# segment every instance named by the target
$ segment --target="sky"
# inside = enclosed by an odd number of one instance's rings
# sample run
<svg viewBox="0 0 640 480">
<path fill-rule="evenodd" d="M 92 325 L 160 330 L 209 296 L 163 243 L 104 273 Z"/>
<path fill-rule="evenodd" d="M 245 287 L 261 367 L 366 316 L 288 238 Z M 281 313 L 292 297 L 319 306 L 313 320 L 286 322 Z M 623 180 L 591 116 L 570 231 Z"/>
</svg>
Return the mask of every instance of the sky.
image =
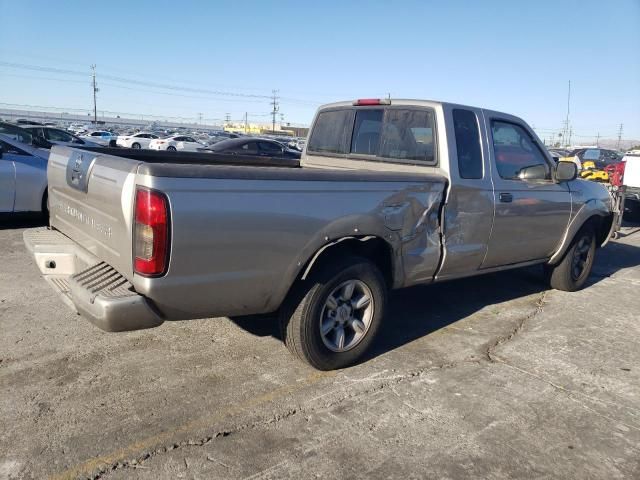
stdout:
<svg viewBox="0 0 640 480">
<path fill-rule="evenodd" d="M 278 89 L 279 107 L 286 123 L 309 124 L 317 107 L 323 103 L 358 98 L 383 97 L 443 100 L 498 110 L 521 116 L 544 138 L 560 130 L 566 117 L 568 80 L 571 81 L 570 119 L 576 142 L 591 143 L 596 135 L 614 139 L 623 123 L 623 138 L 640 139 L 640 0 L 432 1 L 299 1 L 120 1 L 98 2 L 74 1 L 0 0 L 0 107 L 17 104 L 85 111 L 93 108 L 89 65 L 96 64 L 98 112 L 115 112 L 151 118 L 164 116 L 218 123 L 228 115 L 238 121 L 247 113 L 250 122 L 270 122 L 270 94 Z"/>
</svg>

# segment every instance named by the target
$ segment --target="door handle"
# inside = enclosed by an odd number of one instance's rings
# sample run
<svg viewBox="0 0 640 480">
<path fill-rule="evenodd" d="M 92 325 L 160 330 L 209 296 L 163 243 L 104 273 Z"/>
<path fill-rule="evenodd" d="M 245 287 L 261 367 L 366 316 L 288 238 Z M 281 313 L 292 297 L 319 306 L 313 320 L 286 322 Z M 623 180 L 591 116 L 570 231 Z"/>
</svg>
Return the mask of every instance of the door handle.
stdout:
<svg viewBox="0 0 640 480">
<path fill-rule="evenodd" d="M 499 201 L 503 203 L 511 203 L 513 200 L 513 195 L 510 193 L 500 193 L 499 197 Z"/>
</svg>

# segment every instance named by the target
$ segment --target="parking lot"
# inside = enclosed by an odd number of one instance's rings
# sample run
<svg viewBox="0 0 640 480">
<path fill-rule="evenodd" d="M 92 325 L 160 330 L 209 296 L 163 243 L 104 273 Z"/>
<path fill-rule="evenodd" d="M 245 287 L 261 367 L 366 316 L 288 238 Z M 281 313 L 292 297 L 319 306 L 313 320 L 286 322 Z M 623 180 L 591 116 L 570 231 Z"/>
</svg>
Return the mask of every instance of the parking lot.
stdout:
<svg viewBox="0 0 640 480">
<path fill-rule="evenodd" d="M 0 478 L 202 478 L 640 478 L 640 297 L 640 229 L 635 224 L 623 228 L 622 237 L 599 252 L 588 289 L 575 293 L 545 291 L 538 267 L 395 292 L 381 337 L 365 363 L 338 372 L 317 372 L 297 362 L 281 344 L 274 319 L 210 319 L 167 323 L 153 330 L 114 334 L 102 332 L 65 307 L 42 278 L 22 244 L 22 232 L 38 222 L 20 221 L 0 226 L 0 249 L 3 253 L 0 286 Z"/>
</svg>

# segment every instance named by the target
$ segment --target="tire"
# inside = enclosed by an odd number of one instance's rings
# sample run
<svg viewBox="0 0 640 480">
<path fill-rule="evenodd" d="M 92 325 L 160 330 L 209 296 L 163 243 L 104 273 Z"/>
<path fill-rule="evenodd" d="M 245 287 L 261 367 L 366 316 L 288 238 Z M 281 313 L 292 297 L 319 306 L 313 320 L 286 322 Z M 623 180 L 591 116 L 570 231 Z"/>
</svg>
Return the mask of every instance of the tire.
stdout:
<svg viewBox="0 0 640 480">
<path fill-rule="evenodd" d="M 41 207 L 41 213 L 44 219 L 48 219 L 49 217 L 49 204 L 48 193 L 48 189 L 45 189 L 43 196 Z"/>
<path fill-rule="evenodd" d="M 596 241 L 594 229 L 590 226 L 584 226 L 574 238 L 570 247 L 560 262 L 554 266 L 548 266 L 545 268 L 549 283 L 552 288 L 559 290 L 571 292 L 579 290 L 583 287 L 590 274 L 593 264 L 595 255 Z"/>
<path fill-rule="evenodd" d="M 294 287 L 279 313 L 282 337 L 285 344 L 292 354 L 304 362 L 319 370 L 330 370 L 342 368 L 353 364 L 361 358 L 373 341 L 382 321 L 387 300 L 387 285 L 380 271 L 375 264 L 365 258 L 350 256 L 328 264 Z"/>
<path fill-rule="evenodd" d="M 131 145 L 132 150 L 133 149 L 141 149 L 141 145 L 138 143 L 136 142 Z"/>
<path fill-rule="evenodd" d="M 172 146 L 168 146 L 170 147 L 167 147 L 167 151 L 175 152 L 177 151 L 176 147 Z"/>
</svg>

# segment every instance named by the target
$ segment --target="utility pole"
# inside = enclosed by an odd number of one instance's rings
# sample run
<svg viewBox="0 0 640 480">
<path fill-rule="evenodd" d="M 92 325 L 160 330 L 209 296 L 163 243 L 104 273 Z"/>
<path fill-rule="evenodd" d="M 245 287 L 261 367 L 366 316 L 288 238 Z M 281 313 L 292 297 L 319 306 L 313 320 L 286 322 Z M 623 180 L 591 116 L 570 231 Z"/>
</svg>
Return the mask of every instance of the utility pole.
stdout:
<svg viewBox="0 0 640 480">
<path fill-rule="evenodd" d="M 248 112 L 245 112 L 244 126 L 245 134 L 248 132 Z"/>
<path fill-rule="evenodd" d="M 96 95 L 98 91 L 97 85 L 96 82 L 96 65 L 92 63 L 91 67 L 92 71 L 92 82 L 93 96 L 94 118 L 94 125 L 98 126 L 97 125 L 97 110 Z"/>
<path fill-rule="evenodd" d="M 225 126 L 227 126 L 230 122 L 230 113 L 226 113 L 225 116 Z"/>
<path fill-rule="evenodd" d="M 279 111 L 278 96 L 277 97 L 278 90 L 272 90 L 272 100 L 271 104 L 272 106 L 272 110 L 271 114 L 272 116 L 272 132 L 275 132 L 275 128 L 276 116 L 277 112 Z"/>
<path fill-rule="evenodd" d="M 565 128 L 564 135 L 563 135 L 565 139 L 570 138 L 569 129 L 570 102 L 571 85 L 571 81 L 569 79 L 568 86 L 567 108 L 567 110 L 565 124 Z M 570 146 L 570 141 L 569 143 L 567 146 Z"/>
<path fill-rule="evenodd" d="M 571 146 L 572 142 L 571 144 L 571 140 L 573 132 L 572 126 L 571 128 L 570 126 L 569 133 L 569 139 L 568 146 Z"/>
<path fill-rule="evenodd" d="M 596 147 L 599 147 L 599 142 L 600 134 L 598 131 L 596 141 Z"/>
<path fill-rule="evenodd" d="M 203 118 L 203 114 L 202 113 L 198 113 L 199 124 L 202 125 Z"/>
<path fill-rule="evenodd" d="M 619 129 L 618 136 L 617 147 L 618 151 L 620 149 L 620 145 L 622 137 L 623 129 L 623 124 L 620 124 Z"/>
</svg>

